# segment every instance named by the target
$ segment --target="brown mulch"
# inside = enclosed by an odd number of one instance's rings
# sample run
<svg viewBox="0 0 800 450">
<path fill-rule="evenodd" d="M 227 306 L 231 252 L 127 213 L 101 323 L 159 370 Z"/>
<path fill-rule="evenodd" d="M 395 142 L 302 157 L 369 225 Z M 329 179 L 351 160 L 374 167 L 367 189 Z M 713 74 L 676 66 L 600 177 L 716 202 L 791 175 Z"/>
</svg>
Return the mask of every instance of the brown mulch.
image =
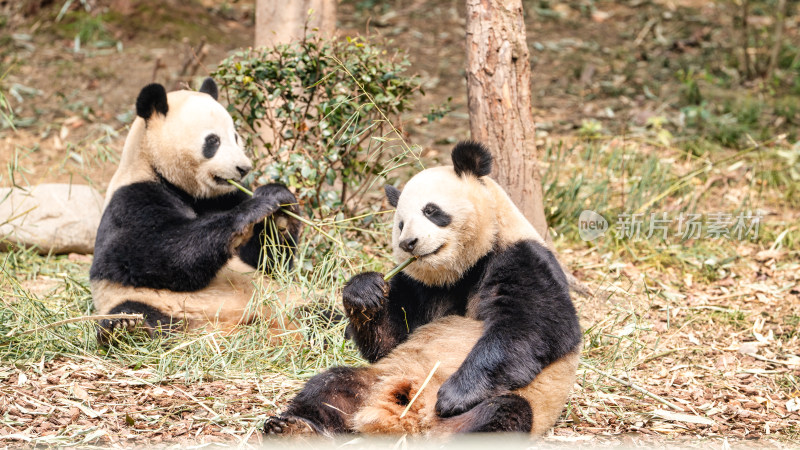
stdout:
<svg viewBox="0 0 800 450">
<path fill-rule="evenodd" d="M 276 375 L 267 375 L 256 380 L 232 380 L 185 383 L 179 380 L 163 380 L 159 383 L 152 383 L 150 371 L 106 368 L 95 361 L 62 360 L 22 368 L 8 367 L 0 369 L 0 443 L 21 443 L 34 441 L 39 444 L 62 444 L 80 442 L 85 444 L 119 446 L 182 445 L 198 445 L 223 442 L 239 444 L 261 442 L 261 435 L 256 428 L 271 405 L 299 386 Z"/>
<path fill-rule="evenodd" d="M 634 263 L 619 263 L 616 278 L 599 283 L 593 299 L 576 299 L 585 328 L 600 328 L 603 341 L 590 346 L 597 333 L 590 330 L 585 341 L 585 360 L 607 361 L 609 366 L 595 368 L 636 385 L 676 406 L 680 411 L 598 374 L 595 370 L 583 367 L 580 388 L 573 393 L 570 412 L 565 419 L 564 426 L 555 430 L 555 435 L 574 436 L 588 433 L 602 435 L 634 432 L 646 436 L 676 437 L 680 435 L 707 438 L 795 440 L 800 430 L 800 392 L 796 383 L 800 373 L 800 338 L 795 320 L 800 316 L 800 264 L 781 252 L 768 250 L 755 253 L 748 245 L 742 245 L 737 252 L 750 257 L 745 262 L 731 267 L 725 277 L 711 282 L 691 282 L 691 276 L 667 269 L 659 271 L 657 281 L 645 275 L 648 269 Z M 613 276 L 594 254 L 567 254 L 584 278 L 606 280 Z M 608 357 L 618 351 L 619 358 Z M 591 268 L 582 272 L 581 266 Z"/>
</svg>

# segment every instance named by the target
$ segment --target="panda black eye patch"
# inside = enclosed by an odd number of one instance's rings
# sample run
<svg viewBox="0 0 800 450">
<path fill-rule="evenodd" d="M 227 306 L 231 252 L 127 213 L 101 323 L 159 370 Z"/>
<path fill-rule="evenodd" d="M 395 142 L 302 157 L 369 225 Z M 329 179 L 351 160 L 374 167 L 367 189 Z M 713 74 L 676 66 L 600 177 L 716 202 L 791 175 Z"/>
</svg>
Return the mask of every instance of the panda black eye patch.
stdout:
<svg viewBox="0 0 800 450">
<path fill-rule="evenodd" d="M 208 159 L 213 158 L 217 151 L 220 145 L 220 139 L 218 135 L 214 134 L 211 134 L 206 137 L 205 142 L 203 146 L 203 156 Z"/>
<path fill-rule="evenodd" d="M 436 225 L 440 227 L 444 227 L 449 225 L 452 221 L 452 217 L 435 204 L 429 202 L 422 210 L 422 211 L 426 218 L 427 218 Z"/>
</svg>

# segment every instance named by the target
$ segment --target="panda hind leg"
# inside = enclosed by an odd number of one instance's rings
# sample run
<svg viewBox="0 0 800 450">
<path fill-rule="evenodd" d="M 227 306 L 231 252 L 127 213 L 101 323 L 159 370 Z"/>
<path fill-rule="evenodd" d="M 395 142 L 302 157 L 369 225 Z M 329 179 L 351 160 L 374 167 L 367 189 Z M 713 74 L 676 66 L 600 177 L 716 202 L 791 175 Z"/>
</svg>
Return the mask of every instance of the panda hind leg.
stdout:
<svg viewBox="0 0 800 450">
<path fill-rule="evenodd" d="M 97 338 L 98 344 L 105 347 L 109 345 L 116 330 L 132 332 L 138 329 L 143 329 L 151 338 L 155 338 L 156 336 L 173 330 L 177 327 L 177 323 L 169 316 L 154 307 L 137 301 L 124 301 L 110 310 L 107 314 L 141 314 L 143 319 L 102 319 L 98 321 L 97 328 Z"/>
<path fill-rule="evenodd" d="M 289 406 L 281 415 L 268 418 L 263 428 L 267 435 L 314 434 L 331 435 L 351 432 L 350 417 L 360 409 L 370 387 L 378 377 L 368 368 L 334 367 L 310 379 L 303 388 L 290 402 Z"/>
<path fill-rule="evenodd" d="M 470 410 L 457 416 L 444 419 L 438 426 L 443 431 L 468 433 L 479 432 L 510 432 L 531 433 L 533 421 L 533 413 L 530 403 L 521 396 L 514 394 L 504 394 L 487 399 L 477 405 Z"/>
</svg>

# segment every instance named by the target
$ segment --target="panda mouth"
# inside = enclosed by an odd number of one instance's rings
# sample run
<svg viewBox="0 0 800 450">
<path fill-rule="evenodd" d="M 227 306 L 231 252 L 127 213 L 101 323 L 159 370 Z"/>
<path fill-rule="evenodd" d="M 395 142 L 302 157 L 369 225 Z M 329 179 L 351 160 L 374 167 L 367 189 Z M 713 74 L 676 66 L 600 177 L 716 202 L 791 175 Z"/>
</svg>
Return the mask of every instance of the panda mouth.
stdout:
<svg viewBox="0 0 800 450">
<path fill-rule="evenodd" d="M 227 179 L 217 176 L 213 176 L 213 180 L 218 184 L 223 185 L 229 185 Z"/>
<path fill-rule="evenodd" d="M 435 255 L 446 246 L 446 243 L 441 245 L 433 251 L 426 254 L 417 256 L 417 259 L 421 259 L 426 257 Z"/>
</svg>

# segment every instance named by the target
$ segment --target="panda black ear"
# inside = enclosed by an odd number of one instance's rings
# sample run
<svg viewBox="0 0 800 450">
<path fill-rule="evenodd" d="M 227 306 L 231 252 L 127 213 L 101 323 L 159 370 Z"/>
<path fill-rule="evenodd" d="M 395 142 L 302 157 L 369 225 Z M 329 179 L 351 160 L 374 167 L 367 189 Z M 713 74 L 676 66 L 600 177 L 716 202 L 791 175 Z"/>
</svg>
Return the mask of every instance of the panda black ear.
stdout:
<svg viewBox="0 0 800 450">
<path fill-rule="evenodd" d="M 167 93 L 162 85 L 153 83 L 146 86 L 141 90 L 136 101 L 136 114 L 146 120 L 150 118 L 154 112 L 159 113 L 166 116 L 168 110 Z"/>
<path fill-rule="evenodd" d="M 209 95 L 216 100 L 218 100 L 218 87 L 215 81 L 211 77 L 207 77 L 203 82 L 199 90 L 199 92 L 205 93 Z"/>
<path fill-rule="evenodd" d="M 464 141 L 457 144 L 452 151 L 451 156 L 455 172 L 459 176 L 470 174 L 479 177 L 485 176 L 491 174 L 493 158 L 489 150 L 483 144 L 473 141 Z"/>
<path fill-rule="evenodd" d="M 388 184 L 384 186 L 384 190 L 388 201 L 391 206 L 396 208 L 397 206 L 401 191 L 395 187 Z"/>
</svg>

